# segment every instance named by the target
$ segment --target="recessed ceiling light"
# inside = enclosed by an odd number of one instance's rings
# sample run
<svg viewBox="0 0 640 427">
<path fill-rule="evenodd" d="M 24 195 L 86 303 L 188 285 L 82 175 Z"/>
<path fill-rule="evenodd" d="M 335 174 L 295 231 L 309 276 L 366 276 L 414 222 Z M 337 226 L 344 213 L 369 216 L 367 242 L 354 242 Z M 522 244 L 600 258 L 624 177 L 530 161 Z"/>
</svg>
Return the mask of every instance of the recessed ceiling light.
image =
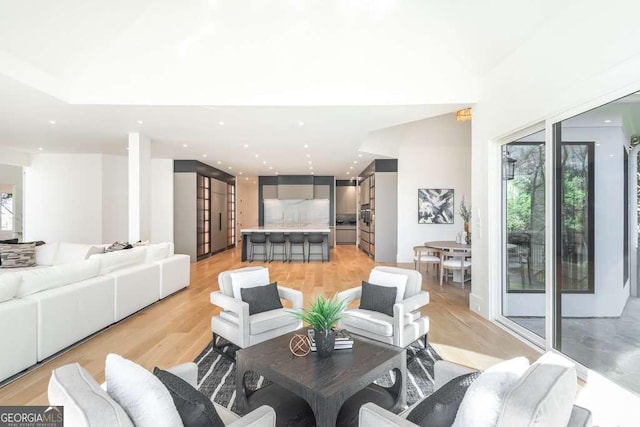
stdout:
<svg viewBox="0 0 640 427">
<path fill-rule="evenodd" d="M 229 166 L 228 169 L 231 170 L 232 168 L 232 166 Z"/>
<path fill-rule="evenodd" d="M 349 175 L 350 173 L 351 172 L 347 171 L 346 174 Z"/>
<path fill-rule="evenodd" d="M 239 174 L 240 175 L 242 175 L 244 173 L 240 171 Z"/>
<path fill-rule="evenodd" d="M 360 154 L 359 152 L 358 157 L 362 157 L 363 156 L 361 152 Z"/>
<path fill-rule="evenodd" d="M 207 156 L 207 154 L 203 154 L 202 157 L 206 158 Z"/>
<path fill-rule="evenodd" d="M 312 156 L 310 154 L 306 154 L 306 157 L 309 158 Z"/>
<path fill-rule="evenodd" d="M 276 175 L 278 175 L 280 173 L 276 171 L 275 174 Z"/>
<path fill-rule="evenodd" d="M 268 169 L 271 170 L 274 168 L 271 166 L 270 165 Z"/>
<path fill-rule="evenodd" d="M 141 125 L 143 124 L 143 121 L 142 120 L 138 120 L 137 123 Z"/>
<path fill-rule="evenodd" d="M 353 169 L 355 167 L 351 166 L 350 165 L 350 169 Z"/>
<path fill-rule="evenodd" d="M 609 157 L 614 157 L 614 154 L 609 154 Z"/>
<path fill-rule="evenodd" d="M 308 168 L 311 170 L 313 170 L 313 167 L 311 166 Z"/>
<path fill-rule="evenodd" d="M 603 121 L 606 123 L 610 123 L 613 121 L 609 119 L 608 119 Z"/>
<path fill-rule="evenodd" d="M 255 154 L 254 157 L 257 158 L 259 157 L 259 154 Z"/>
<path fill-rule="evenodd" d="M 263 161 L 263 164 L 267 164 L 267 162 L 265 161 Z"/>
<path fill-rule="evenodd" d="M 308 144 L 304 144 L 304 148 L 308 148 Z"/>
<path fill-rule="evenodd" d="M 244 148 L 248 148 L 250 146 L 248 144 L 244 144 Z"/>
<path fill-rule="evenodd" d="M 311 172 L 311 175 L 314 175 L 314 172 Z"/>
<path fill-rule="evenodd" d="M 45 149 L 42 147 L 38 147 L 39 152 L 40 151 L 43 151 Z"/>
<path fill-rule="evenodd" d="M 256 181 L 253 181 L 253 184 L 256 184 Z"/>
<path fill-rule="evenodd" d="M 298 122 L 298 126 L 300 126 L 300 127 L 304 126 L 304 122 L 300 121 Z"/>
<path fill-rule="evenodd" d="M 222 162 L 221 161 L 217 161 L 217 164 L 221 164 Z"/>
<path fill-rule="evenodd" d="M 51 125 L 55 125 L 56 123 L 56 121 L 54 120 L 49 120 L 49 122 Z"/>
<path fill-rule="evenodd" d="M 187 144 L 183 144 L 183 147 L 186 148 L 189 146 Z"/>
<path fill-rule="evenodd" d="M 353 163 L 356 164 L 359 162 L 355 160 L 354 159 Z"/>
<path fill-rule="evenodd" d="M 248 177 L 244 177 L 246 178 L 244 179 L 248 181 L 250 179 Z"/>
<path fill-rule="evenodd" d="M 224 122 L 222 121 L 220 121 L 218 122 L 219 126 L 224 126 Z"/>
<path fill-rule="evenodd" d="M 308 161 L 308 164 L 312 164 L 312 161 Z"/>
</svg>

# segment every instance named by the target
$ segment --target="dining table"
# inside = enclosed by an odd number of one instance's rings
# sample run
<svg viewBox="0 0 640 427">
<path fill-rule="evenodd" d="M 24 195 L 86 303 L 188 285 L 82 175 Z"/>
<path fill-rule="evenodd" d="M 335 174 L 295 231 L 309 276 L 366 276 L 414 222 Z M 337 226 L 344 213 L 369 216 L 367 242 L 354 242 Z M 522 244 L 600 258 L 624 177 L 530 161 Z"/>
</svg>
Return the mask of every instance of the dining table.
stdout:
<svg viewBox="0 0 640 427">
<path fill-rule="evenodd" d="M 460 252 L 464 253 L 471 252 L 472 247 L 471 244 L 461 243 L 454 241 L 430 241 L 424 243 L 424 247 L 425 246 L 431 249 L 437 250 L 440 254 L 441 262 L 442 263 L 444 256 L 445 252 Z M 463 284 L 465 280 L 463 272 L 454 269 L 454 274 L 453 281 L 458 283 Z"/>
</svg>

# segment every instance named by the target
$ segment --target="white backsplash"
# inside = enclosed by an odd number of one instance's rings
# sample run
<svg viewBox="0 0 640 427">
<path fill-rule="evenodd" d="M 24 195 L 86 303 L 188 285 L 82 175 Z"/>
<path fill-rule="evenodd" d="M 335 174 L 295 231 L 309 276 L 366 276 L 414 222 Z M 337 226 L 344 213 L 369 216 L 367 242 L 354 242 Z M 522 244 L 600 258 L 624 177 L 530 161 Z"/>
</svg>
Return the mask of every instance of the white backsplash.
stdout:
<svg viewBox="0 0 640 427">
<path fill-rule="evenodd" d="M 264 225 L 269 226 L 276 225 L 295 226 L 312 224 L 315 225 L 329 225 L 330 200 L 326 199 L 315 199 L 311 200 L 297 199 L 289 199 L 285 200 L 275 199 L 264 199 Z"/>
</svg>

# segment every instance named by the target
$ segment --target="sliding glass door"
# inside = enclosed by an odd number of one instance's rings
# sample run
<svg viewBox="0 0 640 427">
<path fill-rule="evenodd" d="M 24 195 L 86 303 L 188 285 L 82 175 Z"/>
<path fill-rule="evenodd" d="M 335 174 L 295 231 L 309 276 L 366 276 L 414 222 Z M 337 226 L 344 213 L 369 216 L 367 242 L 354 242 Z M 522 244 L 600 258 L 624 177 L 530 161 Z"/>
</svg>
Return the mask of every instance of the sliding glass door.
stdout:
<svg viewBox="0 0 640 427">
<path fill-rule="evenodd" d="M 519 326 L 543 338 L 545 337 L 545 187 L 546 183 L 545 168 L 545 136 L 543 130 L 502 146 L 501 154 L 502 168 L 502 206 L 503 210 L 502 269 L 502 315 Z"/>
</svg>

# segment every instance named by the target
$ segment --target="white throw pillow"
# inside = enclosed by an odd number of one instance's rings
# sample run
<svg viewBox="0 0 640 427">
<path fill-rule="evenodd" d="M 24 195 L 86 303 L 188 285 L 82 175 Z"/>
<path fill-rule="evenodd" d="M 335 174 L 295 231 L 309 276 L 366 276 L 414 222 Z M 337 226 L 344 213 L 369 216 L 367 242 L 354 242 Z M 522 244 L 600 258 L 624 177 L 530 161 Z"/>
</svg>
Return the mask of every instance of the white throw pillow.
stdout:
<svg viewBox="0 0 640 427">
<path fill-rule="evenodd" d="M 168 390 L 157 377 L 139 365 L 116 354 L 109 354 L 106 359 L 105 368 L 105 375 L 108 394 L 124 409 L 137 427 L 171 426 L 183 426 L 182 421 Z"/>
<path fill-rule="evenodd" d="M 84 260 L 88 258 L 92 245 L 84 244 L 69 243 L 61 242 L 58 247 L 53 264 L 58 265 L 72 263 Z"/>
<path fill-rule="evenodd" d="M 16 295 L 21 279 L 21 273 L 10 273 L 6 274 L 0 274 L 0 302 L 8 301 L 13 299 Z"/>
<path fill-rule="evenodd" d="M 130 249 L 104 253 L 104 254 L 91 255 L 90 259 L 97 259 L 101 262 L 100 275 L 108 274 L 117 270 L 141 264 L 145 261 L 146 251 L 146 247 L 139 247 Z"/>
<path fill-rule="evenodd" d="M 527 425 L 536 426 L 566 426 L 570 419 L 577 388 L 577 377 L 575 365 L 563 357 L 548 351 L 528 368 L 506 397 L 498 422 L 499 426 Z"/>
<path fill-rule="evenodd" d="M 517 383 L 529 366 L 528 360 L 523 357 L 518 357 L 497 364 L 484 371 L 468 388 L 458 410 L 452 427 L 465 427 L 469 426 L 480 427 L 494 427 L 502 410 L 502 406 L 507 396 Z"/>
<path fill-rule="evenodd" d="M 370 274 L 368 282 L 379 286 L 392 287 L 396 287 L 397 289 L 396 299 L 395 302 L 397 303 L 403 301 L 407 283 L 408 277 L 403 274 L 396 274 L 373 269 Z"/>
<path fill-rule="evenodd" d="M 167 258 L 169 256 L 170 248 L 169 243 L 161 243 L 157 244 L 151 244 L 146 247 L 146 262 L 150 262 L 157 261 Z"/>
<path fill-rule="evenodd" d="M 230 274 L 233 293 L 233 297 L 237 299 L 241 299 L 241 288 L 250 288 L 265 285 L 270 283 L 269 278 L 269 271 L 266 267 L 258 270 L 235 272 Z"/>
<path fill-rule="evenodd" d="M 36 246 L 35 250 L 36 264 L 38 265 L 49 266 L 54 265 L 55 260 L 59 247 L 58 241 L 53 243 L 48 243 L 40 246 Z"/>
</svg>

